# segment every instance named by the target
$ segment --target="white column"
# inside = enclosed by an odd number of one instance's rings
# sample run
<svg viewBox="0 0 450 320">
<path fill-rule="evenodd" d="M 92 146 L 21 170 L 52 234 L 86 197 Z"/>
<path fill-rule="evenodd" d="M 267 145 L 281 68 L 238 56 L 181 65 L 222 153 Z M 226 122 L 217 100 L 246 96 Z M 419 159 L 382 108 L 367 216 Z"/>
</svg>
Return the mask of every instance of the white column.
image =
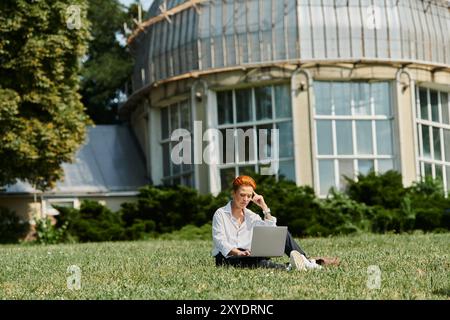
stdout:
<svg viewBox="0 0 450 320">
<path fill-rule="evenodd" d="M 162 148 L 160 143 L 161 137 L 161 108 L 153 108 L 149 107 L 148 112 L 148 119 L 149 145 L 151 151 L 149 155 L 151 165 L 150 170 L 151 178 L 154 185 L 158 185 L 162 184 L 163 172 L 163 165 Z"/>
<path fill-rule="evenodd" d="M 202 80 L 196 80 L 191 87 L 191 98 L 192 122 L 194 125 L 196 120 L 202 122 L 202 129 L 199 133 L 197 129 L 193 131 L 194 166 L 195 188 L 202 193 L 206 193 L 210 191 L 209 182 L 209 174 L 207 165 L 203 162 L 203 130 L 205 130 L 207 123 L 208 95 L 208 86 L 206 82 Z"/>
<path fill-rule="evenodd" d="M 207 119 L 207 129 L 213 129 L 218 131 L 217 101 L 217 96 L 216 92 L 208 91 Z M 221 189 L 220 176 L 219 168 L 216 162 L 209 165 L 209 178 L 210 192 L 215 196 L 220 193 Z M 220 146 L 218 141 L 215 149 L 216 153 L 215 156 L 218 161 L 220 161 Z M 212 137 L 210 133 L 207 140 L 212 141 Z"/>
<path fill-rule="evenodd" d="M 396 95 L 395 100 L 396 112 L 398 127 L 398 138 L 400 171 L 402 175 L 404 185 L 407 186 L 411 185 L 418 177 L 418 161 L 417 163 L 418 155 L 416 142 L 417 140 L 417 136 L 415 112 L 416 107 L 414 99 L 414 82 L 410 74 L 405 69 L 400 69 L 397 73 L 395 91 Z"/>
<path fill-rule="evenodd" d="M 294 153 L 295 159 L 296 181 L 297 185 L 307 185 L 314 186 L 314 171 L 314 156 L 315 152 L 314 147 L 314 121 L 312 111 L 312 104 L 311 102 L 313 93 L 312 78 L 310 74 L 307 70 L 297 69 L 291 77 L 292 110 L 293 124 Z"/>
</svg>

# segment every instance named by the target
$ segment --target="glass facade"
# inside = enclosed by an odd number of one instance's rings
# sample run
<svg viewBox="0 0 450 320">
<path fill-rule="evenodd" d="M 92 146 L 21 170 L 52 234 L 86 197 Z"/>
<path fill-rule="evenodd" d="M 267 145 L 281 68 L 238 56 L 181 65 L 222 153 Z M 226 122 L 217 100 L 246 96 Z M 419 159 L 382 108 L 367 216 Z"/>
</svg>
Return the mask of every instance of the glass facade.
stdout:
<svg viewBox="0 0 450 320">
<path fill-rule="evenodd" d="M 446 193 L 450 188 L 450 118 L 449 93 L 422 87 L 418 87 L 416 92 L 417 102 L 416 118 L 417 126 L 417 137 L 419 149 L 419 161 L 418 163 L 421 176 L 424 177 L 428 176 L 439 180 L 443 183 Z"/>
<path fill-rule="evenodd" d="M 251 0 L 204 0 L 199 5 L 200 11 L 181 0 L 155 0 L 149 12 L 150 17 L 161 16 L 161 5 L 165 5 L 167 9 L 180 9 L 177 13 L 170 16 L 170 22 L 165 18 L 146 27 L 145 32 L 139 32 L 130 44 L 135 54 L 136 66 L 133 79 L 134 91 L 156 81 L 173 77 L 195 70 L 205 70 L 249 64 L 297 59 L 304 60 L 349 59 L 355 60 L 368 58 L 372 59 L 418 61 L 426 61 L 449 65 L 448 45 L 450 37 L 448 24 L 450 13 L 446 5 L 434 1 L 412 0 Z M 146 77 L 141 77 L 143 70 Z"/>
<path fill-rule="evenodd" d="M 366 174 L 372 171 L 381 173 L 395 168 L 393 121 L 394 117 L 391 102 L 390 84 L 386 81 L 382 82 L 342 82 L 316 81 L 314 84 L 315 102 L 314 112 L 316 151 L 316 167 L 318 171 L 318 188 L 317 192 L 321 195 L 326 195 L 331 187 L 339 189 L 344 189 L 346 185 L 345 175 L 353 180 L 358 174 Z"/>
<path fill-rule="evenodd" d="M 164 185 L 184 185 L 194 187 L 193 172 L 193 165 L 184 163 L 176 164 L 172 161 L 171 156 L 174 147 L 180 143 L 179 141 L 171 141 L 171 136 L 174 131 L 178 129 L 185 129 L 190 133 L 190 137 L 184 137 L 179 139 L 189 139 L 192 141 L 192 137 L 191 113 L 189 104 L 186 100 L 161 109 L 161 140 L 160 142 L 162 149 L 163 179 L 162 180 Z M 191 143 L 191 158 L 193 163 L 192 148 L 192 142 Z"/>
<path fill-rule="evenodd" d="M 290 180 L 295 180 L 295 172 L 293 142 L 293 135 L 290 86 L 286 84 L 217 92 L 217 109 L 218 127 L 223 136 L 220 149 L 220 163 L 219 167 L 222 189 L 228 189 L 233 178 L 239 175 L 252 172 L 260 172 L 270 167 L 270 159 L 279 158 L 278 170 L 275 174 L 278 179 L 281 175 Z M 278 141 L 272 138 L 273 130 L 277 130 L 279 138 L 278 146 L 272 145 Z M 278 150 L 278 157 L 274 151 Z"/>
<path fill-rule="evenodd" d="M 311 155 L 299 152 L 298 166 L 303 166 L 304 156 L 314 161 L 314 179 L 317 193 L 325 196 L 331 186 L 342 190 L 346 185 L 345 175 L 353 179 L 360 173 L 366 174 L 372 170 L 380 173 L 397 168 L 398 149 L 397 125 L 391 100 L 405 103 L 403 99 L 391 98 L 395 85 L 393 75 L 380 67 L 388 64 L 394 69 L 401 65 L 407 69 L 409 65 L 436 65 L 435 72 L 445 72 L 450 60 L 448 53 L 450 12 L 443 1 L 351 0 L 345 1 L 321 0 L 234 0 L 220 1 L 206 0 L 195 6 L 183 0 L 155 0 L 147 18 L 160 17 L 130 38 L 129 45 L 134 53 L 136 62 L 133 79 L 134 91 L 162 80 L 178 81 L 176 77 L 194 72 L 209 84 L 208 76 L 216 73 L 225 75 L 225 71 L 246 72 L 264 66 L 296 65 L 300 60 L 305 70 L 317 62 L 317 71 L 311 70 L 311 76 L 334 80 L 314 82 L 315 100 L 311 102 L 312 119 L 292 119 L 290 85 L 267 85 L 255 84 L 251 89 L 237 89 L 217 92 L 217 126 L 225 140 L 230 129 L 234 152 L 227 152 L 226 142 L 221 145 L 221 161 L 218 167 L 223 186 L 228 186 L 231 178 L 249 170 L 260 171 L 264 166 L 259 152 L 270 156 L 274 149 L 279 150 L 280 161 L 277 176 L 281 174 L 295 181 L 293 134 L 293 121 L 297 121 L 301 127 L 311 124 L 311 143 L 315 153 Z M 417 91 L 416 138 L 410 133 L 405 140 L 404 157 L 417 162 L 421 174 L 443 179 L 447 191 L 450 185 L 450 134 L 448 93 L 419 87 Z M 164 109 L 161 114 L 163 175 L 165 183 L 179 183 L 192 184 L 192 167 L 174 165 L 169 158 L 174 145 L 169 136 L 174 128 L 192 126 L 190 122 L 183 122 L 185 114 L 179 104 Z M 322 64 L 341 68 L 339 61 L 354 63 L 353 70 L 373 64 L 373 80 L 339 81 L 340 77 L 348 77 L 344 70 L 341 74 L 318 71 Z M 223 90 L 223 85 L 249 86 L 249 83 L 223 81 L 218 77 L 211 84 L 211 90 Z M 268 129 L 269 137 L 253 137 L 246 133 L 250 130 Z M 280 143 L 276 147 L 271 144 L 271 129 L 278 129 Z M 406 181 L 414 180 L 413 166 L 403 168 Z M 173 9 L 169 21 L 161 16 L 163 3 L 166 9 Z M 417 138 L 418 159 L 412 159 L 413 144 Z M 311 183 L 311 176 L 299 175 L 300 183 Z M 275 81 L 289 81 L 290 71 L 286 73 Z M 133 101 L 123 108 L 124 113 L 135 106 Z M 420 73 L 410 80 L 425 81 Z M 216 191 L 219 187 L 215 176 L 211 180 Z M 270 141 L 261 148 L 259 142 L 266 138 Z M 355 79 L 361 75 L 359 70 L 351 75 Z M 237 140 L 236 133 L 241 133 L 245 139 Z M 378 79 L 387 76 L 393 83 Z M 307 108 L 303 102 L 297 108 Z"/>
</svg>

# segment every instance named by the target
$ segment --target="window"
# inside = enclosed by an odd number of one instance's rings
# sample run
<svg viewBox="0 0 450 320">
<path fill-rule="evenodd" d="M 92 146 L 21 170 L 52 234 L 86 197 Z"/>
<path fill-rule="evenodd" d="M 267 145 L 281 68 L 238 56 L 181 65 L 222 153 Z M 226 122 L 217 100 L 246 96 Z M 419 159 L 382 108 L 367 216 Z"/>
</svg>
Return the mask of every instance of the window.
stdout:
<svg viewBox="0 0 450 320">
<path fill-rule="evenodd" d="M 276 156 L 275 151 L 278 151 L 278 170 L 276 174 L 277 180 L 281 175 L 290 180 L 295 180 L 295 174 L 292 119 L 290 88 L 289 84 L 240 89 L 217 92 L 217 103 L 218 127 L 222 135 L 222 145 L 220 149 L 220 162 L 219 166 L 222 190 L 229 188 L 231 182 L 236 176 L 252 172 L 261 172 L 270 166 L 269 159 Z M 272 141 L 272 130 L 278 130 L 278 146 L 273 145 L 276 140 Z"/>
<path fill-rule="evenodd" d="M 449 99 L 449 93 L 421 87 L 417 87 L 417 102 L 416 118 L 417 126 L 417 135 L 419 150 L 419 157 L 418 161 L 421 177 L 429 176 L 442 182 L 446 193 L 450 191 L 450 121 L 449 116 L 450 112 Z"/>
<path fill-rule="evenodd" d="M 52 216 L 59 215 L 59 211 L 56 209 L 57 207 L 72 208 L 79 209 L 80 203 L 78 199 L 47 199 L 49 200 L 44 200 L 44 214 L 47 215 Z"/>
<path fill-rule="evenodd" d="M 190 159 L 192 160 L 190 164 L 188 163 L 175 164 L 171 158 L 171 154 L 175 146 L 179 145 L 180 141 L 171 141 L 171 136 L 174 131 L 178 129 L 186 129 L 189 133 L 189 137 L 179 138 L 192 141 L 191 119 L 189 102 L 183 101 L 161 109 L 161 140 L 162 152 L 163 174 L 163 185 L 184 185 L 194 187 L 193 174 L 193 167 L 192 142 L 190 145 L 191 152 Z M 190 150 L 183 150 L 183 152 Z"/>
<path fill-rule="evenodd" d="M 346 186 L 345 176 L 354 179 L 358 173 L 366 174 L 372 171 L 383 173 L 394 168 L 393 112 L 391 104 L 390 86 L 388 82 L 343 82 L 315 81 L 314 86 L 316 101 L 314 109 L 316 148 L 316 167 L 318 171 L 318 179 L 317 186 L 319 195 L 326 195 L 331 187 L 343 190 Z"/>
</svg>

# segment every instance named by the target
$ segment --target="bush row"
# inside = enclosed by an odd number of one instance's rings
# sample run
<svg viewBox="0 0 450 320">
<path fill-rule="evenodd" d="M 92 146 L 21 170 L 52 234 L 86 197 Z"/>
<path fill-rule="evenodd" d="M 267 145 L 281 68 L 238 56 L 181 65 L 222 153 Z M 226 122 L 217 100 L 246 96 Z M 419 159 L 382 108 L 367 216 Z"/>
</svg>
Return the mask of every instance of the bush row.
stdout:
<svg viewBox="0 0 450 320">
<path fill-rule="evenodd" d="M 294 236 L 323 236 L 361 232 L 409 232 L 415 230 L 442 232 L 450 230 L 450 199 L 445 197 L 442 185 L 439 181 L 427 179 L 407 188 L 403 187 L 401 175 L 393 170 L 381 175 L 371 174 L 358 176 L 357 182 L 347 178 L 347 187 L 344 193 L 332 189 L 326 199 L 317 198 L 312 188 L 305 186 L 298 187 L 292 182 L 281 179 L 277 182 L 273 177 L 253 175 L 258 185 L 257 192 L 263 195 L 273 214 L 278 220 L 278 225 L 287 225 Z M 199 228 L 206 224 L 210 224 L 215 211 L 226 204 L 231 198 L 231 190 L 223 192 L 216 196 L 198 194 L 196 190 L 182 186 L 172 187 L 162 187 L 149 186 L 142 188 L 136 202 L 123 204 L 120 211 L 114 212 L 95 202 L 86 201 L 82 203 L 80 210 L 59 208 L 60 214 L 56 225 L 41 224 L 41 238 L 76 242 L 130 240 L 144 239 L 170 233 L 171 237 L 190 236 L 195 238 L 204 237 L 205 231 L 211 227 Z M 254 203 L 248 207 L 258 213 L 262 212 Z M 57 234 L 54 229 L 65 230 Z M 0 231 L 3 224 L 0 220 Z"/>
<path fill-rule="evenodd" d="M 215 198 L 211 195 L 201 195 L 194 189 L 182 186 L 170 187 L 160 187 L 148 186 L 141 189 L 137 202 L 123 203 L 121 211 L 113 212 L 106 207 L 96 202 L 84 201 L 79 210 L 67 208 L 57 208 L 60 213 L 55 229 L 66 225 L 66 241 L 89 242 L 127 240 L 135 240 L 153 238 L 179 230 L 188 225 L 199 227 L 211 222 L 212 216 L 216 209 L 222 206 L 228 201 L 228 197 L 223 192 Z"/>
</svg>

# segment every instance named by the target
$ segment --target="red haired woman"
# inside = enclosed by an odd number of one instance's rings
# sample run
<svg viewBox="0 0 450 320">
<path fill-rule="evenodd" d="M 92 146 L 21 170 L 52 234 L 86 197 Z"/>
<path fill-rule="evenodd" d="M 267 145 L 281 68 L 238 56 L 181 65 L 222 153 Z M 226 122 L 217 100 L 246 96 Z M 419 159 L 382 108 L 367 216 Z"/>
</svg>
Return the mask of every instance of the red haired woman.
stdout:
<svg viewBox="0 0 450 320">
<path fill-rule="evenodd" d="M 229 265 L 241 267 L 256 267 L 286 269 L 288 270 L 293 269 L 301 270 L 317 268 L 322 268 L 315 260 L 308 259 L 306 254 L 302 249 L 295 241 L 289 232 L 287 234 L 285 248 L 285 254 L 290 257 L 290 264 L 287 265 L 275 263 L 268 258 L 262 257 L 248 257 L 250 253 L 249 249 L 251 244 L 252 234 L 252 230 L 254 226 L 276 226 L 276 218 L 272 216 L 269 208 L 265 202 L 263 196 L 255 193 L 256 185 L 255 180 L 248 176 L 238 176 L 233 182 L 232 200 L 225 206 L 217 210 L 213 217 L 212 233 L 214 246 L 212 254 L 215 258 L 217 266 L 224 265 Z M 262 209 L 264 216 L 264 220 L 257 214 L 246 208 L 251 201 L 257 205 Z"/>
</svg>

